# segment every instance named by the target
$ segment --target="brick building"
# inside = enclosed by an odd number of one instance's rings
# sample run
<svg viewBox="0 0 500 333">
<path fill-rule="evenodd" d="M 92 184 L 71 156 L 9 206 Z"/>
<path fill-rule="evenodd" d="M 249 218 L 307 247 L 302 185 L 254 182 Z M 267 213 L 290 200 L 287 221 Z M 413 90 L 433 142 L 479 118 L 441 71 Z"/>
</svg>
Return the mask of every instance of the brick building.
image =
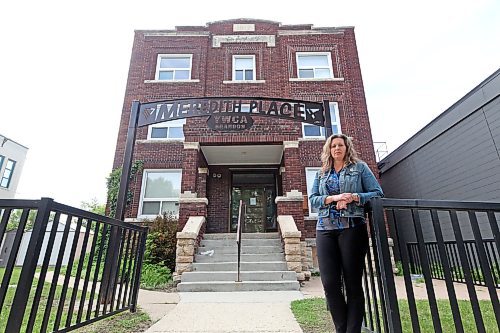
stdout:
<svg viewBox="0 0 500 333">
<path fill-rule="evenodd" d="M 333 132 L 342 132 L 353 137 L 359 154 L 376 171 L 376 165 L 364 90 L 353 27 L 334 27 L 318 28 L 311 25 L 283 25 L 277 22 L 248 19 L 238 19 L 209 23 L 205 26 L 180 26 L 172 30 L 136 31 L 113 168 L 122 166 L 132 101 L 146 102 L 209 97 L 225 97 L 227 108 L 240 108 L 254 124 L 242 130 L 211 129 L 207 116 L 182 119 L 141 127 L 137 131 L 133 160 L 143 162 L 143 171 L 136 175 L 129 186 L 133 193 L 132 204 L 126 209 L 126 219 L 131 220 L 154 216 L 163 211 L 174 211 L 179 214 L 180 228 L 184 226 L 189 216 L 206 216 L 206 233 L 234 232 L 237 218 L 237 203 L 241 198 L 248 203 L 246 232 L 276 231 L 277 215 L 292 215 L 303 240 L 315 237 L 315 212 L 310 209 L 306 197 L 315 172 L 320 168 L 320 155 L 325 135 L 325 128 L 298 121 L 256 115 L 250 112 L 251 102 L 234 102 L 231 97 L 238 96 L 274 98 L 318 102 L 328 101 Z"/>
</svg>

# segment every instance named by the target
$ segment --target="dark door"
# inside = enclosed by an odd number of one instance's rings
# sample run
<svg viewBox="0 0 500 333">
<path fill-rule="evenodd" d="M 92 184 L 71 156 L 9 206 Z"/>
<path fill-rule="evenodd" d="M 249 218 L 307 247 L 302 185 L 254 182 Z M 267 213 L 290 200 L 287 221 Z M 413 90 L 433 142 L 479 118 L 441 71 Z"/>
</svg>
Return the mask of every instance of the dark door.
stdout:
<svg viewBox="0 0 500 333">
<path fill-rule="evenodd" d="M 239 174 L 233 176 L 233 182 L 231 200 L 231 218 L 230 231 L 234 232 L 237 230 L 239 203 L 242 199 L 246 206 L 245 217 L 242 232 L 263 232 L 276 230 L 276 207 L 275 203 L 276 191 L 274 181 L 274 174 Z M 269 184 L 257 184 L 260 182 Z"/>
</svg>

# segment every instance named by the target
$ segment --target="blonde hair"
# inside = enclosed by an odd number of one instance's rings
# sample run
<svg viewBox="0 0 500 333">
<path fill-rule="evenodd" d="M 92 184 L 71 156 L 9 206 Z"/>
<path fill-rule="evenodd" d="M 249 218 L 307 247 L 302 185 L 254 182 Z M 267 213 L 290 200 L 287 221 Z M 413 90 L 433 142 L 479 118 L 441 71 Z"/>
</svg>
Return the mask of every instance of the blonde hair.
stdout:
<svg viewBox="0 0 500 333">
<path fill-rule="evenodd" d="M 321 157 L 322 167 L 321 174 L 326 172 L 333 167 L 333 158 L 331 154 L 331 144 L 333 139 L 339 138 L 343 139 L 344 143 L 346 147 L 346 153 L 344 157 L 344 165 L 356 163 L 361 160 L 357 157 L 357 153 L 354 148 L 353 143 L 351 138 L 343 134 L 334 134 L 329 137 L 326 141 L 323 147 Z"/>
</svg>

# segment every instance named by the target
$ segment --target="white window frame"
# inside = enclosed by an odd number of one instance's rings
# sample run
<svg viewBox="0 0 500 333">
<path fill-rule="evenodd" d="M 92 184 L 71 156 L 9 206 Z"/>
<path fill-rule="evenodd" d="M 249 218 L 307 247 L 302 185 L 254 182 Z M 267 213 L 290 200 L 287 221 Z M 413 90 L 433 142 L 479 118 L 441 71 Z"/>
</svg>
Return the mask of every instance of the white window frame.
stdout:
<svg viewBox="0 0 500 333">
<path fill-rule="evenodd" d="M 332 133 L 335 134 L 341 134 L 342 132 L 340 119 L 339 112 L 338 102 L 331 102 L 329 103 L 330 113 L 330 117 L 332 121 L 331 123 L 332 129 Z M 316 136 L 306 136 L 305 133 L 305 127 L 308 126 L 317 126 L 310 124 L 302 122 L 302 133 L 303 138 L 310 139 L 324 139 L 325 137 L 325 127 L 320 127 L 320 135 Z M 338 130 L 338 133 L 333 130 L 334 126 L 337 126 Z M 336 121 L 334 123 L 332 115 L 335 117 Z"/>
<path fill-rule="evenodd" d="M 305 80 L 325 80 L 334 79 L 335 77 L 333 71 L 331 56 L 331 52 L 296 52 L 297 77 L 298 79 Z M 315 78 L 317 77 L 309 78 L 304 78 L 300 77 L 300 69 L 313 69 L 313 71 L 316 69 L 325 69 L 326 67 L 317 66 L 313 66 L 299 67 L 299 57 L 302 56 L 310 56 L 326 55 L 327 56 L 328 64 L 328 68 L 330 73 L 330 77 L 326 78 Z"/>
<path fill-rule="evenodd" d="M 180 126 L 183 130 L 183 126 L 186 122 L 186 119 L 175 119 L 177 120 L 172 120 L 164 122 L 153 124 L 148 126 L 148 129 L 147 140 L 154 141 L 184 141 L 184 131 L 182 138 L 153 138 L 152 136 L 153 128 L 165 128 L 178 127 Z M 168 132 L 166 133 L 169 133 L 169 129 Z"/>
<path fill-rule="evenodd" d="M 306 181 L 307 191 L 307 195 L 308 201 L 310 195 L 314 180 L 314 177 L 317 171 L 321 169 L 320 167 L 306 167 L 305 169 Z M 310 201 L 308 203 L 309 216 L 317 217 L 319 213 L 315 212 L 312 212 L 312 209 Z M 309 178 L 308 175 L 312 175 Z"/>
<path fill-rule="evenodd" d="M 249 82 L 250 81 L 256 81 L 256 62 L 255 55 L 233 55 L 232 58 L 232 81 L 244 82 L 245 81 Z M 253 66 L 252 70 L 253 76 L 251 80 L 247 80 L 245 79 L 241 80 L 237 80 L 236 77 L 236 69 L 235 67 L 236 59 L 252 59 Z M 245 75 L 242 76 L 245 77 Z"/>
<path fill-rule="evenodd" d="M 182 184 L 182 169 L 144 169 L 143 174 L 141 188 L 140 200 L 139 203 L 138 218 L 153 218 L 161 214 L 162 209 L 161 205 L 163 201 L 166 201 L 179 203 L 179 197 L 175 198 L 174 197 L 158 198 L 145 199 L 144 196 L 146 187 L 147 179 L 147 173 L 179 173 L 180 177 L 180 181 Z M 160 201 L 160 210 L 158 215 L 152 215 L 142 214 L 143 204 L 145 202 L 153 202 Z"/>
<path fill-rule="evenodd" d="M 17 162 L 17 161 L 11 159 L 7 159 L 7 161 L 1 177 L 0 178 L 0 187 L 3 188 L 7 189 L 9 188 L 12 181 L 14 172 Z M 8 169 L 9 162 L 12 162 L 12 167 Z M 6 184 L 4 187 L 3 184 L 5 179 L 6 180 Z M 7 171 L 9 174 L 6 176 Z"/>
<path fill-rule="evenodd" d="M 157 58 L 157 62 L 155 76 L 155 81 L 178 82 L 180 82 L 191 81 L 192 71 L 192 54 L 158 54 Z M 189 68 L 160 68 L 161 60 L 164 58 L 178 58 L 180 57 L 188 57 L 189 59 Z M 177 70 L 188 70 L 189 72 L 188 79 L 175 79 L 175 71 Z M 172 80 L 168 80 L 162 79 L 159 78 L 160 71 L 174 71 L 173 78 Z"/>
</svg>

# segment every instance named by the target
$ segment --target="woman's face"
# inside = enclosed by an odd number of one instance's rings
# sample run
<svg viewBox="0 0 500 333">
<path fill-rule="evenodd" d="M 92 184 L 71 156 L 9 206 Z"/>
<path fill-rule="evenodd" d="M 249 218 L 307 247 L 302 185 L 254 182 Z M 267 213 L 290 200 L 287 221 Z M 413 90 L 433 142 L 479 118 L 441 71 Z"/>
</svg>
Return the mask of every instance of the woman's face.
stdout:
<svg viewBox="0 0 500 333">
<path fill-rule="evenodd" d="M 341 138 L 336 138 L 332 140 L 330 148 L 331 148 L 330 152 L 332 156 L 332 158 L 336 161 L 344 161 L 344 160 L 346 153 L 346 146 L 343 139 Z"/>
</svg>

